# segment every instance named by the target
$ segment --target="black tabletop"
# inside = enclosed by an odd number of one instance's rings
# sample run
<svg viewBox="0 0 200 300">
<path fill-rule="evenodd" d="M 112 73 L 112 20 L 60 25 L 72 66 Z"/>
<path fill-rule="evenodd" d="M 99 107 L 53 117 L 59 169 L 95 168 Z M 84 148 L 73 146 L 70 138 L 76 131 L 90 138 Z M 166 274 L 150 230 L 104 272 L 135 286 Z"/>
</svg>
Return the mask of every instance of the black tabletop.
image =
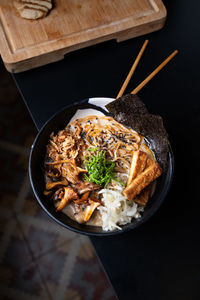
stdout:
<svg viewBox="0 0 200 300">
<path fill-rule="evenodd" d="M 166 25 L 162 30 L 145 36 L 118 43 L 114 41 L 107 42 L 68 54 L 62 61 L 22 73 L 14 75 L 14 77 L 38 129 L 39 129 L 50 116 L 67 104 L 87 98 L 100 96 L 111 97 L 116 96 L 145 38 L 150 40 L 148 47 L 127 90 L 128 93 L 139 83 L 166 57 L 176 48 L 180 51 L 176 58 L 138 94 L 152 113 L 157 113 L 163 116 L 175 156 L 175 173 L 172 187 L 165 201 L 157 212 L 148 222 L 131 232 L 111 237 L 92 237 L 91 239 L 99 257 L 120 299 L 149 300 L 177 300 L 200 299 L 200 251 L 199 234 L 200 226 L 199 171 L 199 149 L 197 145 L 200 132 L 200 106 L 199 93 L 200 85 L 199 78 L 200 62 L 199 58 L 200 48 L 200 27 L 199 23 L 200 1 L 178 0 L 180 1 L 165 1 L 168 14 Z"/>
</svg>

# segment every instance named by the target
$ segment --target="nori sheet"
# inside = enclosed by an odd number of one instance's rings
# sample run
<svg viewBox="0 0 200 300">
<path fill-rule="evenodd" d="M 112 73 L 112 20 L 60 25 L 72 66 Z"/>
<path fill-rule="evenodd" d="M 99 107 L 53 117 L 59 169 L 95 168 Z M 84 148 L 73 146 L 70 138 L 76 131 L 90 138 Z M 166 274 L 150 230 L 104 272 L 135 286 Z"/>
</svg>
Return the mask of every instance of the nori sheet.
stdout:
<svg viewBox="0 0 200 300">
<path fill-rule="evenodd" d="M 133 129 L 144 136 L 148 147 L 152 150 L 155 155 L 157 162 L 160 164 L 164 171 L 166 171 L 168 167 L 168 160 L 169 144 L 168 135 L 164 127 L 162 117 L 158 115 L 154 115 L 149 113 L 145 105 L 139 98 L 137 95 L 128 94 L 121 97 L 106 105 L 106 107 L 111 114 L 115 120 Z"/>
</svg>

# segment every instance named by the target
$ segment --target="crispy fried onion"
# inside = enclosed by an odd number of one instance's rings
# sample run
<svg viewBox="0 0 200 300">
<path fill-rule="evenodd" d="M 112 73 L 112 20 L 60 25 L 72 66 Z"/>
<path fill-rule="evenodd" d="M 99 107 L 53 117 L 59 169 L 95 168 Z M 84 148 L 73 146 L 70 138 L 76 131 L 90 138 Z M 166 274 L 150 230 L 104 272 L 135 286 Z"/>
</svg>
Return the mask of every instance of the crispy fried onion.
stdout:
<svg viewBox="0 0 200 300">
<path fill-rule="evenodd" d="M 82 152 L 84 146 L 84 142 L 81 137 L 80 134 L 80 128 L 78 127 L 76 128 L 78 129 L 73 131 L 69 129 L 71 128 L 67 128 L 58 132 L 58 134 L 54 136 L 53 132 L 50 136 L 50 141 L 48 145 L 47 146 L 47 158 L 53 162 L 58 162 L 58 161 L 74 159 Z"/>
<path fill-rule="evenodd" d="M 74 126 L 72 131 L 70 127 L 68 127 L 60 131 L 54 136 L 53 132 L 50 136 L 50 141 L 47 146 L 45 166 L 45 173 L 47 177 L 55 178 L 59 179 L 60 177 L 65 178 L 72 183 L 76 183 L 79 179 L 79 174 L 82 172 L 86 172 L 85 170 L 77 166 L 76 162 L 76 158 L 81 154 L 85 145 L 83 140 L 80 135 L 81 130 L 79 126 Z"/>
</svg>

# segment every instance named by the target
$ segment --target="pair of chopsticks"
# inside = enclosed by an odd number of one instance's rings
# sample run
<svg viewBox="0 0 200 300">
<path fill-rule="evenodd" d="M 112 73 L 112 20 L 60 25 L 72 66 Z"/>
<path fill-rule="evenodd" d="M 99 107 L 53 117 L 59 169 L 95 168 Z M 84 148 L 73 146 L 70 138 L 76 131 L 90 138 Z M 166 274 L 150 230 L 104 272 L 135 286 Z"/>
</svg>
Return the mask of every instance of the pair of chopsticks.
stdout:
<svg viewBox="0 0 200 300">
<path fill-rule="evenodd" d="M 136 94 L 153 78 L 160 70 L 164 68 L 164 67 L 168 62 L 172 60 L 172 59 L 178 52 L 178 50 L 176 50 L 172 53 L 149 75 L 130 93 L 132 94 Z M 149 41 L 147 40 L 146 39 L 140 51 L 131 68 L 120 90 L 116 98 L 118 98 L 122 96 L 136 68 L 144 52 Z"/>
</svg>

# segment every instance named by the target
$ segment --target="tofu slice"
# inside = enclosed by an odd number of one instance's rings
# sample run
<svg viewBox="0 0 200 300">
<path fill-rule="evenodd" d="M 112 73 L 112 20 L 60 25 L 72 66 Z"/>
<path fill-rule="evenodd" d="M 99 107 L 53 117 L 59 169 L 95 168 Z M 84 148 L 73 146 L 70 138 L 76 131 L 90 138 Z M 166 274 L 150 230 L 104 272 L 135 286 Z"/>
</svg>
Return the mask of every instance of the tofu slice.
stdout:
<svg viewBox="0 0 200 300">
<path fill-rule="evenodd" d="M 147 203 L 148 202 L 151 190 L 151 184 L 149 185 L 141 191 L 141 193 L 136 197 L 134 201 L 138 204 L 142 206 L 145 206 Z"/>
<path fill-rule="evenodd" d="M 152 164 L 149 166 L 141 173 L 124 189 L 123 194 L 128 200 L 133 200 L 136 196 L 140 194 L 141 191 L 162 174 L 162 170 L 159 164 L 155 162 L 151 163 L 150 161 L 148 162 Z"/>
<path fill-rule="evenodd" d="M 147 168 L 153 164 L 154 162 L 154 160 L 150 158 L 148 154 L 147 153 L 140 150 L 136 150 L 133 155 L 131 164 L 129 177 L 127 182 L 127 186 L 129 186 L 133 180 Z M 151 186 L 149 185 L 143 190 L 141 192 L 134 200 L 136 203 L 143 206 L 147 204 L 149 197 L 151 189 Z"/>
<path fill-rule="evenodd" d="M 148 157 L 146 153 L 140 150 L 138 150 L 134 152 L 132 159 L 130 170 L 129 177 L 127 182 L 127 186 L 131 183 L 134 178 L 144 170 L 146 166 L 147 158 Z"/>
</svg>

